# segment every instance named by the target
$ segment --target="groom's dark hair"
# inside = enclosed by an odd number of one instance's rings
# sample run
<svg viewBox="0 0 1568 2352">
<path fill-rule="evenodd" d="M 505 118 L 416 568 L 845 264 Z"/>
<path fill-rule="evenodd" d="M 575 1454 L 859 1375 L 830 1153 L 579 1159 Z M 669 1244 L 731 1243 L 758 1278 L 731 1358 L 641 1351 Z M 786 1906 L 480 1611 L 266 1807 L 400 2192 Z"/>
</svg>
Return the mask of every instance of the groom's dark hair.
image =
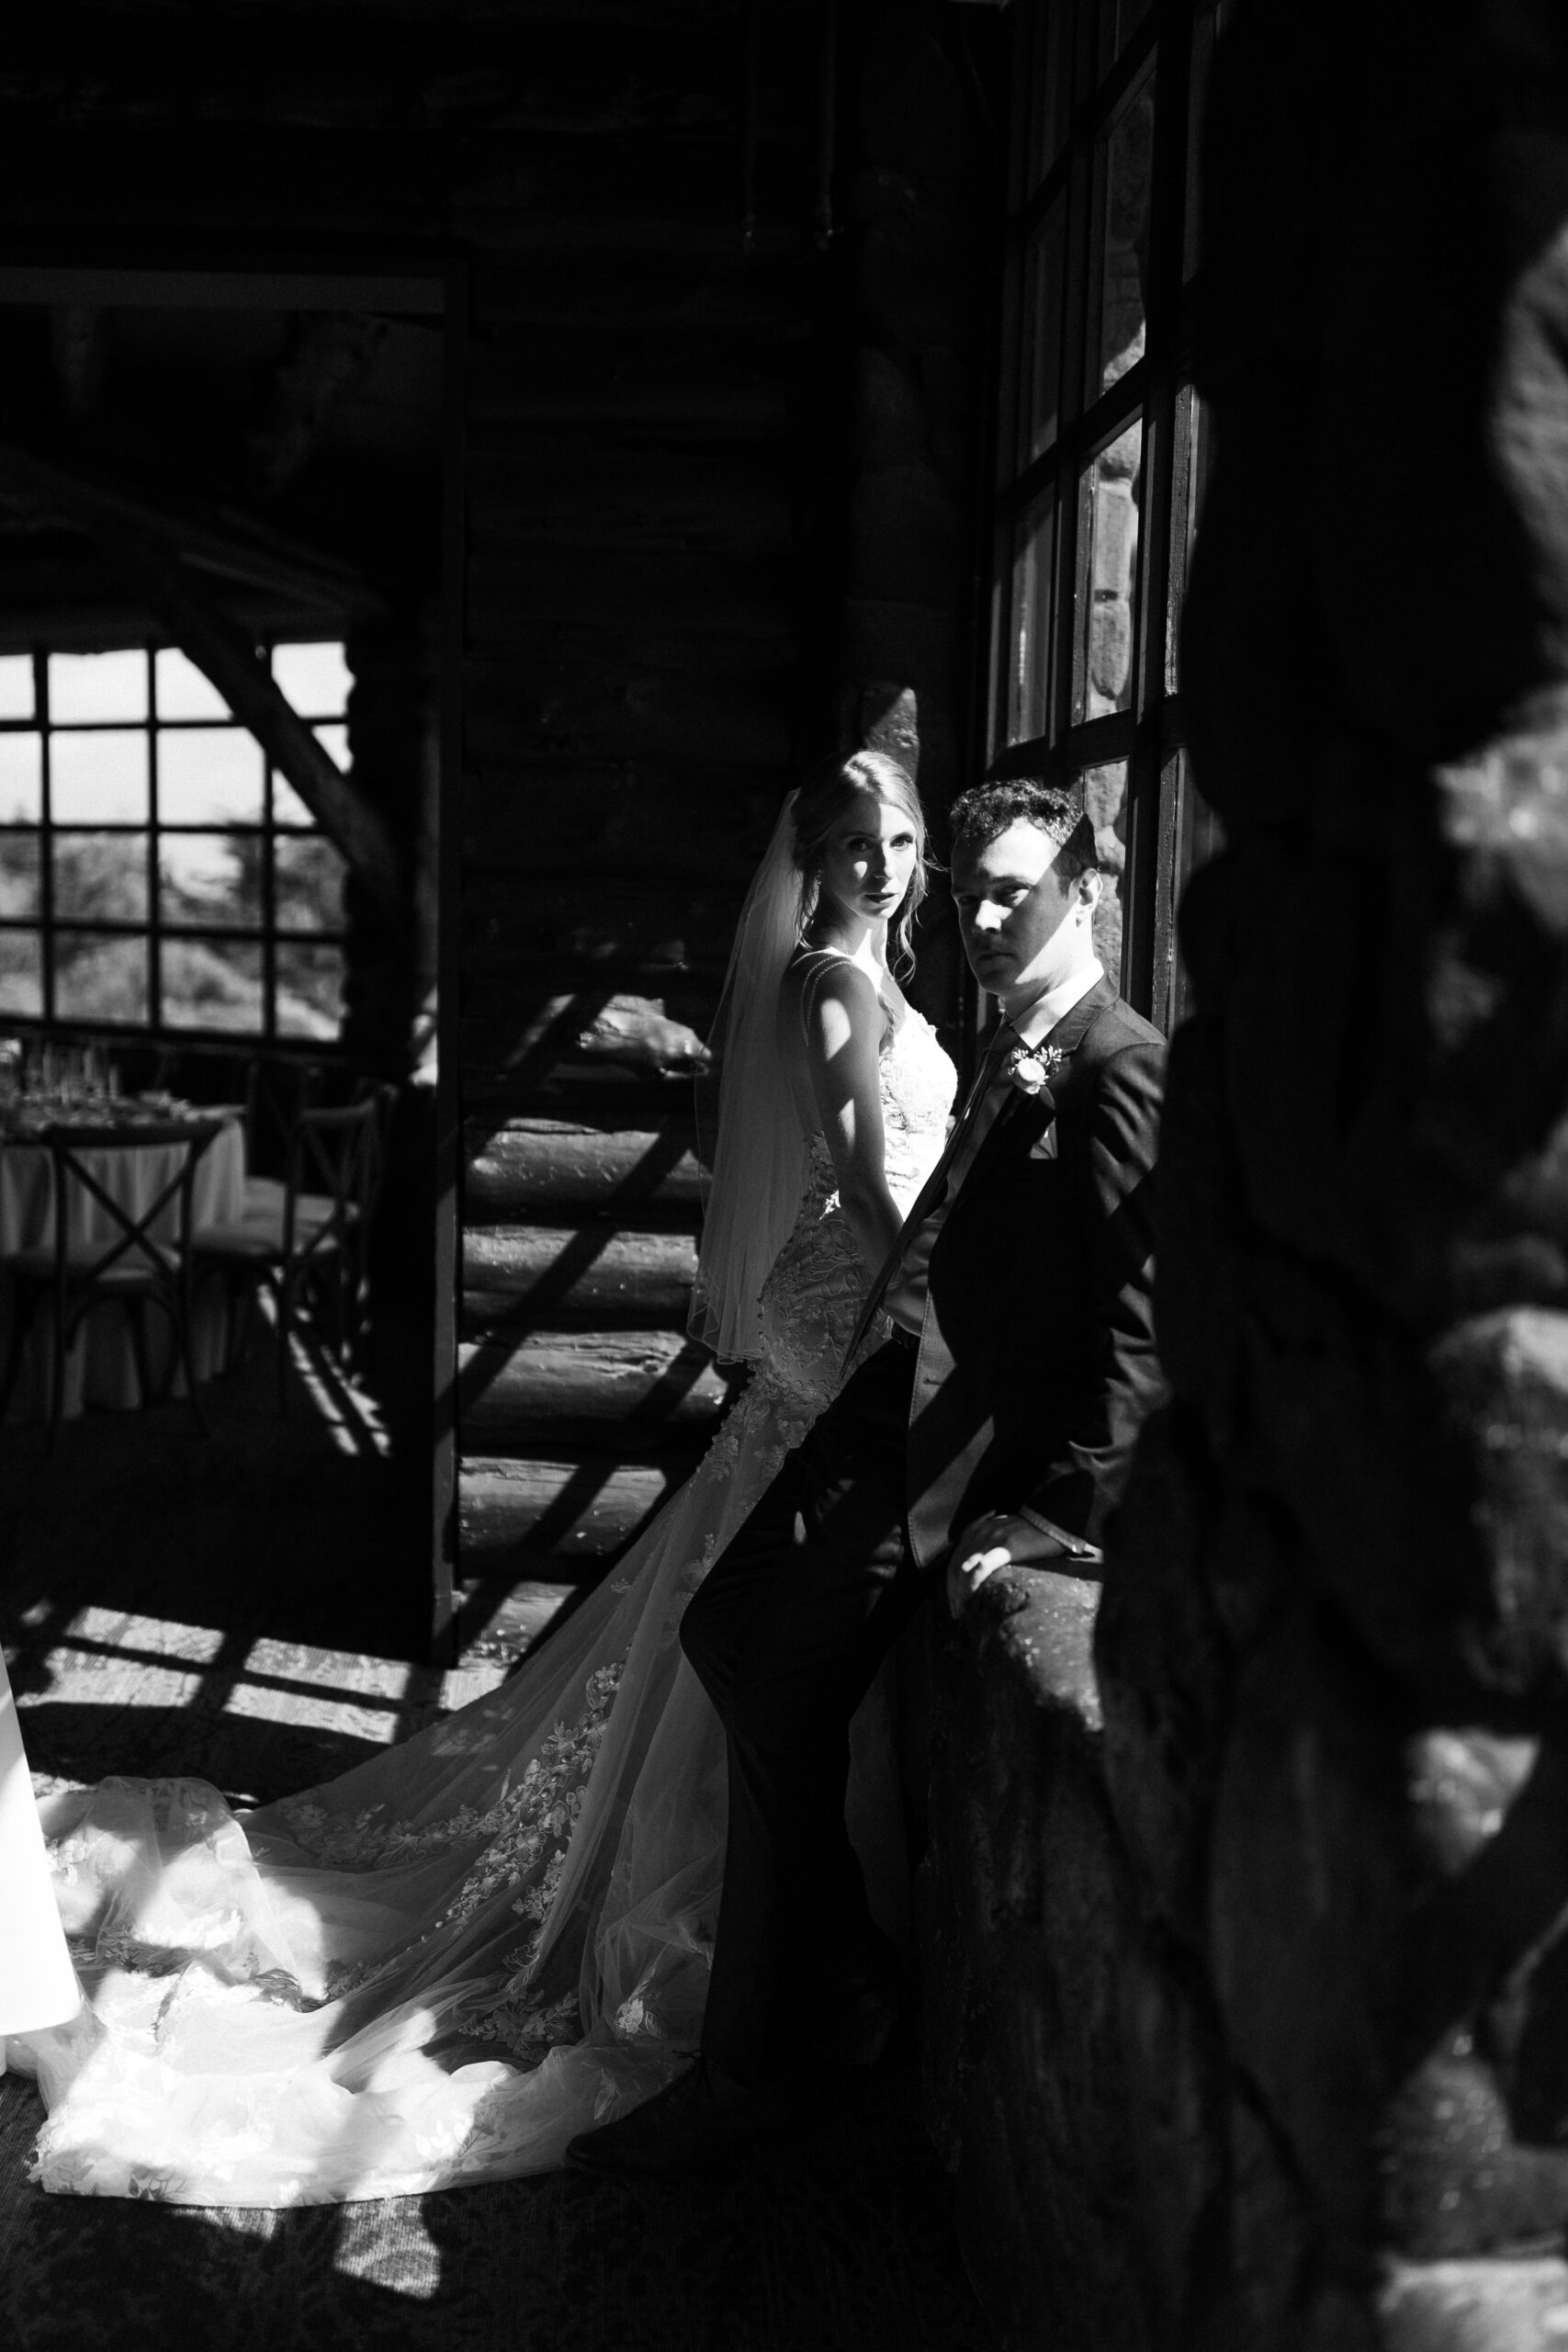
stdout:
<svg viewBox="0 0 1568 2352">
<path fill-rule="evenodd" d="M 952 805 L 949 815 L 953 850 L 987 844 L 1020 819 L 1035 826 L 1057 845 L 1052 868 L 1061 882 L 1071 882 L 1079 873 L 1100 865 L 1094 830 L 1078 799 L 1037 775 L 1017 775 L 1002 779 L 987 779 L 960 795 Z"/>
</svg>

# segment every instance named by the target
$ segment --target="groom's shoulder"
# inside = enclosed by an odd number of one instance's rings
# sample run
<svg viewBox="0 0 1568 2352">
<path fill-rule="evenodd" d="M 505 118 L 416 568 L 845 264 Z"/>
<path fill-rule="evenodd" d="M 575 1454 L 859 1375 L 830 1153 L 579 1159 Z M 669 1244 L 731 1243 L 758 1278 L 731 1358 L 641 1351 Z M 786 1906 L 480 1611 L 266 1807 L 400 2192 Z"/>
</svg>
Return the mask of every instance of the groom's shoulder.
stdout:
<svg viewBox="0 0 1568 2352">
<path fill-rule="evenodd" d="M 1083 1037 L 1081 1050 L 1089 1060 L 1100 1060 L 1136 1047 L 1151 1050 L 1163 1058 L 1167 1046 L 1165 1035 L 1118 995 L 1096 1012 Z"/>
</svg>

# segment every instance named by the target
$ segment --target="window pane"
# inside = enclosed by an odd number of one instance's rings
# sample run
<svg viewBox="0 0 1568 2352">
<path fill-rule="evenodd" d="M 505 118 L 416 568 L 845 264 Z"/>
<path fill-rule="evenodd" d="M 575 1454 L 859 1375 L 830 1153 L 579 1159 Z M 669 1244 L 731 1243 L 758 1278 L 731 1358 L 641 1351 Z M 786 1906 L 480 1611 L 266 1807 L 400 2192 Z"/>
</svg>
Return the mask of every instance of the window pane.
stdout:
<svg viewBox="0 0 1568 2352">
<path fill-rule="evenodd" d="M 159 719 L 227 718 L 230 707 L 209 679 L 177 649 L 160 650 L 155 656 L 155 698 Z"/>
<path fill-rule="evenodd" d="M 41 739 L 35 734 L 0 733 L 0 822 L 38 822 L 42 815 L 41 759 Z"/>
<path fill-rule="evenodd" d="M 1120 983 L 1122 973 L 1123 918 L 1122 883 L 1125 862 L 1127 762 L 1123 760 L 1086 770 L 1082 782 L 1085 812 L 1094 826 L 1102 875 L 1101 892 L 1092 922 L 1096 953 L 1111 979 Z"/>
<path fill-rule="evenodd" d="M 1199 792 L 1187 750 L 1179 753 L 1177 877 L 1179 889 L 1184 888 L 1190 876 L 1224 847 L 1224 831 L 1219 819 Z M 1185 1018 L 1194 1009 L 1190 976 L 1179 951 L 1173 982 L 1171 1012 L 1173 1023 Z"/>
<path fill-rule="evenodd" d="M 50 718 L 54 724 L 71 721 L 109 722 L 144 719 L 147 715 L 147 655 L 139 650 L 96 654 L 51 654 L 49 659 Z"/>
<path fill-rule="evenodd" d="M 1147 265 L 1154 119 L 1153 59 L 1097 144 L 1095 164 L 1096 271 L 1098 292 L 1090 329 L 1085 398 L 1091 401 L 1126 372 L 1145 354 L 1145 285 Z"/>
<path fill-rule="evenodd" d="M 219 929 L 257 929 L 263 919 L 262 882 L 263 836 L 258 832 L 159 835 L 160 911 L 164 924 Z"/>
<path fill-rule="evenodd" d="M 20 832 L 0 835 L 0 917 L 14 919 L 36 916 L 40 910 L 41 843 L 38 833 Z"/>
<path fill-rule="evenodd" d="M 259 944 L 221 939 L 199 940 L 165 938 L 161 944 L 162 1018 L 165 1026 L 185 1028 L 255 1032 L 263 1026 L 262 951 Z"/>
<path fill-rule="evenodd" d="M 1010 743 L 1047 735 L 1050 731 L 1050 677 L 1052 590 L 1055 535 L 1055 499 L 1049 495 L 1034 503 L 1021 518 L 1013 570 L 1013 608 L 1006 738 Z"/>
<path fill-rule="evenodd" d="M 160 733 L 158 740 L 158 800 L 160 821 L 171 824 L 258 823 L 264 814 L 265 763 L 259 744 L 242 728 L 197 728 Z"/>
<path fill-rule="evenodd" d="M 57 822 L 122 821 L 145 824 L 149 814 L 147 736 L 140 729 L 85 734 L 54 733 L 50 742 L 51 814 Z"/>
<path fill-rule="evenodd" d="M 1188 146 L 1186 166 L 1186 198 L 1183 236 L 1183 278 L 1191 277 L 1200 258 L 1201 230 L 1201 164 L 1206 99 L 1214 43 L 1215 17 L 1212 13 L 1201 12 L 1194 25 L 1189 105 Z"/>
<path fill-rule="evenodd" d="M 274 649 L 272 667 L 275 680 L 299 716 L 308 718 L 334 718 L 345 711 L 351 681 L 341 643 L 279 645 Z"/>
<path fill-rule="evenodd" d="M 0 719 L 31 719 L 35 713 L 34 663 L 30 654 L 0 656 Z"/>
<path fill-rule="evenodd" d="M 1182 881 L 1221 852 L 1224 842 L 1223 822 L 1200 791 L 1188 752 L 1184 748 L 1179 754 L 1179 790 L 1180 810 L 1178 869 Z"/>
<path fill-rule="evenodd" d="M 336 1036 L 340 1023 L 344 965 L 343 951 L 336 947 L 280 943 L 276 950 L 276 1029 L 281 1035 Z"/>
<path fill-rule="evenodd" d="M 54 1008 L 57 1017 L 145 1023 L 149 1016 L 148 977 L 148 943 L 143 935 L 107 937 L 58 929 L 54 934 Z"/>
<path fill-rule="evenodd" d="M 277 835 L 275 843 L 275 906 L 278 928 L 307 931 L 342 931 L 344 921 L 343 899 L 345 863 L 339 852 L 321 835 Z"/>
<path fill-rule="evenodd" d="M 0 1012 L 41 1016 L 43 1008 L 41 936 L 36 932 L 0 931 Z"/>
<path fill-rule="evenodd" d="M 1131 702 L 1134 602 L 1138 536 L 1142 423 L 1139 419 L 1088 465 L 1080 478 L 1077 596 L 1074 698 L 1075 722 L 1129 707 Z"/>
<path fill-rule="evenodd" d="M 347 729 L 345 725 L 317 726 L 313 730 L 317 739 L 341 771 L 347 773 L 350 766 Z"/>
<path fill-rule="evenodd" d="M 1066 196 L 1055 200 L 1030 242 L 1024 255 L 1022 354 L 1018 462 L 1021 470 L 1052 447 L 1059 425 L 1064 294 Z"/>
<path fill-rule="evenodd" d="M 1102 77 L 1126 48 L 1149 12 L 1154 0 L 1100 0 L 1099 33 L 1099 67 Z"/>
<path fill-rule="evenodd" d="M 1037 74 L 1032 87 L 1032 116 L 1030 143 L 1029 183 L 1032 187 L 1048 172 L 1063 147 L 1070 117 L 1072 92 L 1071 21 L 1075 12 L 1065 6 L 1054 6 L 1043 10 L 1043 30 L 1036 34 Z M 1043 12 L 1034 11 L 1037 24 Z"/>
<path fill-rule="evenodd" d="M 1165 681 L 1168 691 L 1175 691 L 1179 685 L 1180 626 L 1201 500 L 1208 437 L 1205 409 L 1190 383 L 1179 388 L 1175 417 L 1174 461 L 1170 506 L 1170 556 L 1168 605 Z"/>
<path fill-rule="evenodd" d="M 145 922 L 147 910 L 147 838 L 144 834 L 55 831 L 51 842 L 52 884 L 56 919 L 84 922 Z"/>
</svg>

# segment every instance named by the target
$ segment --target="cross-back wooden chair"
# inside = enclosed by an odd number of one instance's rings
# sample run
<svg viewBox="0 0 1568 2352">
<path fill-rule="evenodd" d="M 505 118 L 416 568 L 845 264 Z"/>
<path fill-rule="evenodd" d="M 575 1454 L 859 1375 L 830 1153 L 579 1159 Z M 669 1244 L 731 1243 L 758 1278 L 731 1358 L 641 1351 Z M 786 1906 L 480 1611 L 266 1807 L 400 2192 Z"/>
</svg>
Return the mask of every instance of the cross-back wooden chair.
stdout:
<svg viewBox="0 0 1568 2352">
<path fill-rule="evenodd" d="M 70 1348 L 87 1316 L 97 1306 L 113 1302 L 126 1310 L 141 1406 L 152 1399 L 145 1311 L 156 1306 L 171 1329 L 170 1378 L 175 1363 L 184 1370 L 191 1409 L 204 1435 L 208 1427 L 197 1388 L 190 1339 L 195 1275 L 193 1207 L 195 1179 L 200 1160 L 221 1129 L 221 1121 L 184 1121 L 135 1127 L 55 1126 L 42 1130 L 36 1144 L 50 1155 L 52 1238 L 46 1245 L 8 1254 L 0 1263 L 14 1286 L 15 1315 L 0 1396 L 0 1423 L 8 1408 L 39 1306 L 52 1306 L 53 1338 L 50 1410 L 50 1444 L 54 1444 L 63 1410 L 65 1372 Z M 96 1174 L 86 1155 L 167 1149 L 175 1156 L 165 1180 L 143 1206 L 130 1207 Z M 84 1238 L 79 1227 L 96 1223 L 97 1238 Z M 173 1213 L 173 1237 L 156 1230 Z"/>
<path fill-rule="evenodd" d="M 297 1324 L 307 1318 L 318 1341 L 325 1341 L 321 1302 L 331 1301 L 336 1352 L 346 1363 L 357 1356 L 362 1327 L 369 1228 L 380 1182 L 384 1107 L 378 1093 L 343 1108 L 308 1108 L 299 1113 L 290 1131 L 287 1173 L 280 1199 L 251 1201 L 242 1220 L 201 1229 L 197 1241 L 200 1265 L 222 1270 L 233 1289 L 268 1289 L 275 1305 L 279 1410 L 287 1413 L 290 1341 Z"/>
</svg>

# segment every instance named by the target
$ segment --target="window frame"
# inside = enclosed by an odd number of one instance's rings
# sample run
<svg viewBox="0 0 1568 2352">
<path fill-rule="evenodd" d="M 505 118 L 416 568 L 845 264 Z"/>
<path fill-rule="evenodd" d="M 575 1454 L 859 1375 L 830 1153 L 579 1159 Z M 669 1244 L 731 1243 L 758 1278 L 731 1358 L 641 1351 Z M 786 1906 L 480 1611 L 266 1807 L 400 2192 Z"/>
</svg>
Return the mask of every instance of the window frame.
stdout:
<svg viewBox="0 0 1568 2352">
<path fill-rule="evenodd" d="M 0 1010 L 0 1023 L 27 1029 L 91 1029 L 129 1040 L 153 1038 L 239 1046 L 325 1049 L 336 1044 L 343 1020 L 333 1035 L 311 1036 L 277 1026 L 278 950 L 302 946 L 333 949 L 346 964 L 349 927 L 344 915 L 331 927 L 305 930 L 277 922 L 278 842 L 330 839 L 319 823 L 277 814 L 278 773 L 256 738 L 233 714 L 164 718 L 157 707 L 157 655 L 179 649 L 144 634 L 84 647 L 39 641 L 14 650 L 31 660 L 34 703 L 30 718 L 0 719 L 0 737 L 31 736 L 39 741 L 39 809 L 37 822 L 0 819 L 0 846 L 20 835 L 39 844 L 39 906 L 34 917 L 0 915 L 0 933 L 37 936 L 41 949 L 40 1008 L 37 1012 Z M 261 775 L 260 814 L 254 822 L 165 820 L 160 808 L 160 740 L 214 729 L 238 734 L 254 746 Z M 217 925 L 169 918 L 164 910 L 159 847 L 164 839 L 243 835 L 260 844 L 259 920 Z M 54 812 L 52 786 L 53 738 L 133 731 L 146 737 L 148 809 L 144 820 L 62 820 Z M 259 947 L 261 1019 L 255 1026 L 172 1024 L 164 1019 L 164 954 L 167 943 L 186 940 Z M 54 838 L 88 833 L 144 841 L 146 913 L 141 918 L 62 916 L 56 905 Z M 147 942 L 146 1019 L 60 1011 L 55 943 L 62 933 L 105 938 L 141 938 Z M 50 661 L 53 653 L 141 653 L 145 664 L 146 709 L 141 719 L 59 719 L 51 709 Z M 279 649 L 305 643 L 342 643 L 341 638 L 278 634 L 258 643 L 270 667 Z M 347 727 L 346 706 L 329 714 L 299 714 L 312 729 Z"/>
<path fill-rule="evenodd" d="M 1017 23 L 998 362 L 997 436 L 990 500 L 992 589 L 984 705 L 988 769 L 998 775 L 1037 771 L 1080 795 L 1087 771 L 1126 760 L 1121 989 L 1138 1009 L 1168 1029 L 1185 1009 L 1174 916 L 1190 865 L 1218 844 L 1216 826 L 1192 786 L 1176 649 L 1193 515 L 1202 490 L 1207 432 L 1192 371 L 1195 311 L 1201 298 L 1196 228 L 1194 71 L 1202 75 L 1230 0 L 1151 0 L 1114 58 L 1103 62 L 1100 48 L 1115 0 L 1022 0 Z M 1088 554 L 1081 492 L 1095 457 L 1141 420 L 1137 544 L 1129 599 L 1131 643 L 1126 707 L 1089 717 L 1075 716 L 1075 682 L 1081 676 L 1086 588 L 1079 571 Z M 1105 178 L 1097 159 L 1146 74 L 1153 97 L 1144 352 L 1111 381 L 1092 391 L 1085 379 L 1103 285 Z M 1055 438 L 1036 456 L 1021 447 L 1032 370 L 1052 328 L 1035 307 L 1032 246 L 1058 204 L 1064 216 L 1057 308 Z M 1043 500 L 1054 511 L 1047 623 L 1037 639 L 1020 639 L 1022 524 Z M 1040 729 L 1010 741 L 1022 646 L 1043 669 Z M 1042 171 L 1036 153 L 1052 121 L 1061 123 L 1059 148 Z M 1066 93 L 1046 82 L 1055 58 L 1068 79 Z"/>
</svg>

